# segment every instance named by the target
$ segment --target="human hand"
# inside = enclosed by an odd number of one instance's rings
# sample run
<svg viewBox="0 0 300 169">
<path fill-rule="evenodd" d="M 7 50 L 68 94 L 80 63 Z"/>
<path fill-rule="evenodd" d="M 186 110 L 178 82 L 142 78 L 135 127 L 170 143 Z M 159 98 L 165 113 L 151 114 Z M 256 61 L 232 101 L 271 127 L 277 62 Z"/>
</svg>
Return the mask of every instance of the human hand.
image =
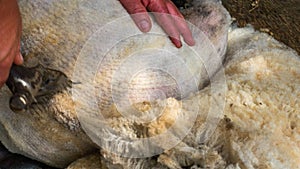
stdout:
<svg viewBox="0 0 300 169">
<path fill-rule="evenodd" d="M 18 64 L 18 65 L 23 63 L 23 59 L 21 54 L 20 53 L 20 41 L 22 24 L 21 23 L 21 18 L 17 2 L 16 0 L 0 0 L 0 88 L 2 87 L 6 80 L 7 80 L 12 63 Z"/>
<path fill-rule="evenodd" d="M 175 5 L 169 0 L 120 0 L 121 4 L 122 4 L 129 14 L 139 14 L 137 15 L 131 15 L 134 21 L 138 27 L 142 32 L 146 32 L 150 31 L 151 27 L 151 23 L 149 15 L 147 14 L 147 10 L 158 14 L 154 14 L 156 19 L 158 23 L 164 30 L 169 36 L 172 42 L 176 47 L 181 48 L 182 44 L 180 40 L 180 35 L 182 35 L 185 41 L 188 45 L 193 46 L 195 42 L 192 36 L 192 34 L 185 21 L 184 18 Z M 169 14 L 171 15 L 161 15 L 157 13 Z"/>
</svg>

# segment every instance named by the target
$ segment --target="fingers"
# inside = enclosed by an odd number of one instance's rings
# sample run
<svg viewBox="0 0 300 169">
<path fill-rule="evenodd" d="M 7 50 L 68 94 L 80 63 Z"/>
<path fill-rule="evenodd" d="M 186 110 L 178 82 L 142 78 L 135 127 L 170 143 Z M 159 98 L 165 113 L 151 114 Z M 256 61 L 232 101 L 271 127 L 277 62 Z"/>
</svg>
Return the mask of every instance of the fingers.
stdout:
<svg viewBox="0 0 300 169">
<path fill-rule="evenodd" d="M 189 28 L 184 18 L 181 13 L 180 13 L 175 5 L 171 2 L 167 3 L 166 3 L 168 10 L 171 15 L 175 25 L 180 33 L 183 37 L 185 42 L 189 45 L 191 46 L 195 45 L 195 41 Z"/>
<path fill-rule="evenodd" d="M 158 23 L 168 35 L 175 46 L 179 48 L 183 45 L 180 40 L 180 36 L 182 35 L 184 40 L 187 44 L 191 46 L 195 44 L 192 34 L 185 21 L 183 17 L 175 5 L 169 0 L 120 0 L 120 1 L 124 7 L 131 16 L 138 27 L 142 32 L 146 32 L 150 31 L 151 27 L 151 21 L 146 9 L 146 8 L 150 11 L 155 13 L 155 17 Z"/>
<path fill-rule="evenodd" d="M 191 46 L 195 44 L 195 42 L 192 36 L 192 34 L 185 21 L 184 18 L 175 5 L 169 0 L 162 0 L 158 1 L 150 1 L 147 7 L 150 11 L 157 12 L 155 15 L 157 21 L 168 35 L 169 35 L 172 42 L 176 47 L 180 48 L 182 45 L 180 39 L 180 35 L 182 35 L 186 43 Z M 158 13 L 162 13 L 163 14 L 158 14 Z"/>
<path fill-rule="evenodd" d="M 18 46 L 16 49 L 16 53 L 15 51 L 16 54 L 14 58 L 13 63 L 17 65 L 21 65 L 23 62 L 23 57 L 21 53 L 19 52 L 20 50 L 20 43 L 19 41 Z"/>
<path fill-rule="evenodd" d="M 161 1 L 150 1 L 148 5 L 147 4 L 147 9 L 153 12 L 155 12 L 154 14 L 156 19 L 158 23 L 164 30 L 169 36 L 172 42 L 176 47 L 180 48 L 182 45 L 180 39 L 180 34 L 175 25 L 172 18 L 168 15 L 169 11 L 166 5 L 165 1 L 159 0 Z"/>
<path fill-rule="evenodd" d="M 146 32 L 150 31 L 151 27 L 152 27 L 150 18 L 145 7 L 140 1 L 134 0 L 120 0 L 121 3 L 127 11 L 131 16 L 137 26 L 142 32 Z"/>
</svg>

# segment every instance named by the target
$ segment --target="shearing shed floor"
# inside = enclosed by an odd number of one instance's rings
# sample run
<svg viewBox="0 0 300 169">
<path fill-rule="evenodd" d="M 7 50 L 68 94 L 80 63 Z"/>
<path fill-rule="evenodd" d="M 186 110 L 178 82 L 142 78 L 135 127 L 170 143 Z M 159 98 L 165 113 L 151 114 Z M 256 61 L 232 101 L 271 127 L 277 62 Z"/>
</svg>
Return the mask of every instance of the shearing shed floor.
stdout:
<svg viewBox="0 0 300 169">
<path fill-rule="evenodd" d="M 225 7 L 236 21 L 239 27 L 243 27 L 250 23 L 254 28 L 263 32 L 265 32 L 271 35 L 276 39 L 284 43 L 289 46 L 295 50 L 300 54 L 300 0 L 288 0 L 284 1 L 276 0 L 222 0 L 222 2 Z"/>
</svg>

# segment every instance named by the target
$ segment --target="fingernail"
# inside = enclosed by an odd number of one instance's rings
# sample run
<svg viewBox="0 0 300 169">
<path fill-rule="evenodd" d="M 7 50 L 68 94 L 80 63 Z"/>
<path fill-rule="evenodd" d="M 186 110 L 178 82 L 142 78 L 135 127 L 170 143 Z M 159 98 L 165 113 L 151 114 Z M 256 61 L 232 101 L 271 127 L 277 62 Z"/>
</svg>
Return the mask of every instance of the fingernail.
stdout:
<svg viewBox="0 0 300 169">
<path fill-rule="evenodd" d="M 24 60 L 24 59 L 21 53 L 19 53 L 20 64 L 23 64 Z"/>
<path fill-rule="evenodd" d="M 18 65 L 24 64 L 23 63 L 24 61 L 23 57 L 21 53 L 18 53 L 14 60 L 14 63 Z"/>
<path fill-rule="evenodd" d="M 194 46 L 196 43 L 194 39 L 193 38 L 189 44 L 190 46 Z"/>
<path fill-rule="evenodd" d="M 141 20 L 143 21 L 139 22 L 139 27 L 142 32 L 148 32 L 149 30 L 150 24 L 145 20 Z"/>
<path fill-rule="evenodd" d="M 181 41 L 175 38 L 169 37 L 172 42 L 177 48 L 181 48 L 182 46 L 182 45 Z"/>
<path fill-rule="evenodd" d="M 23 63 L 24 59 L 21 53 L 19 53 L 20 58 Z"/>
</svg>

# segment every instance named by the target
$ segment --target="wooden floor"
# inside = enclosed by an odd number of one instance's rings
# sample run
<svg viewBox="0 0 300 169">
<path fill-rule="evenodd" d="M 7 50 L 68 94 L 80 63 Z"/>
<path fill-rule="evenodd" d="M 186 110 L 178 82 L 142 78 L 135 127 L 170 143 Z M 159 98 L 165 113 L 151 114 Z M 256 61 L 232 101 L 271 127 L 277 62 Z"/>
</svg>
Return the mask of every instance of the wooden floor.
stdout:
<svg viewBox="0 0 300 169">
<path fill-rule="evenodd" d="M 253 25 L 256 29 L 268 33 L 274 37 L 278 40 L 293 48 L 300 54 L 300 0 L 244 0 L 222 0 L 225 7 L 230 13 L 232 17 L 236 18 L 238 26 L 242 27 L 249 23 Z"/>
<path fill-rule="evenodd" d="M 274 37 L 278 40 L 284 43 L 294 49 L 300 54 L 300 0 L 222 0 L 223 5 L 225 6 L 233 18 L 235 18 L 237 22 L 239 27 L 242 27 L 249 23 L 253 25 L 255 29 L 264 32 L 268 33 Z M 180 8 L 184 8 L 189 7 L 192 0 L 171 0 Z"/>
</svg>

